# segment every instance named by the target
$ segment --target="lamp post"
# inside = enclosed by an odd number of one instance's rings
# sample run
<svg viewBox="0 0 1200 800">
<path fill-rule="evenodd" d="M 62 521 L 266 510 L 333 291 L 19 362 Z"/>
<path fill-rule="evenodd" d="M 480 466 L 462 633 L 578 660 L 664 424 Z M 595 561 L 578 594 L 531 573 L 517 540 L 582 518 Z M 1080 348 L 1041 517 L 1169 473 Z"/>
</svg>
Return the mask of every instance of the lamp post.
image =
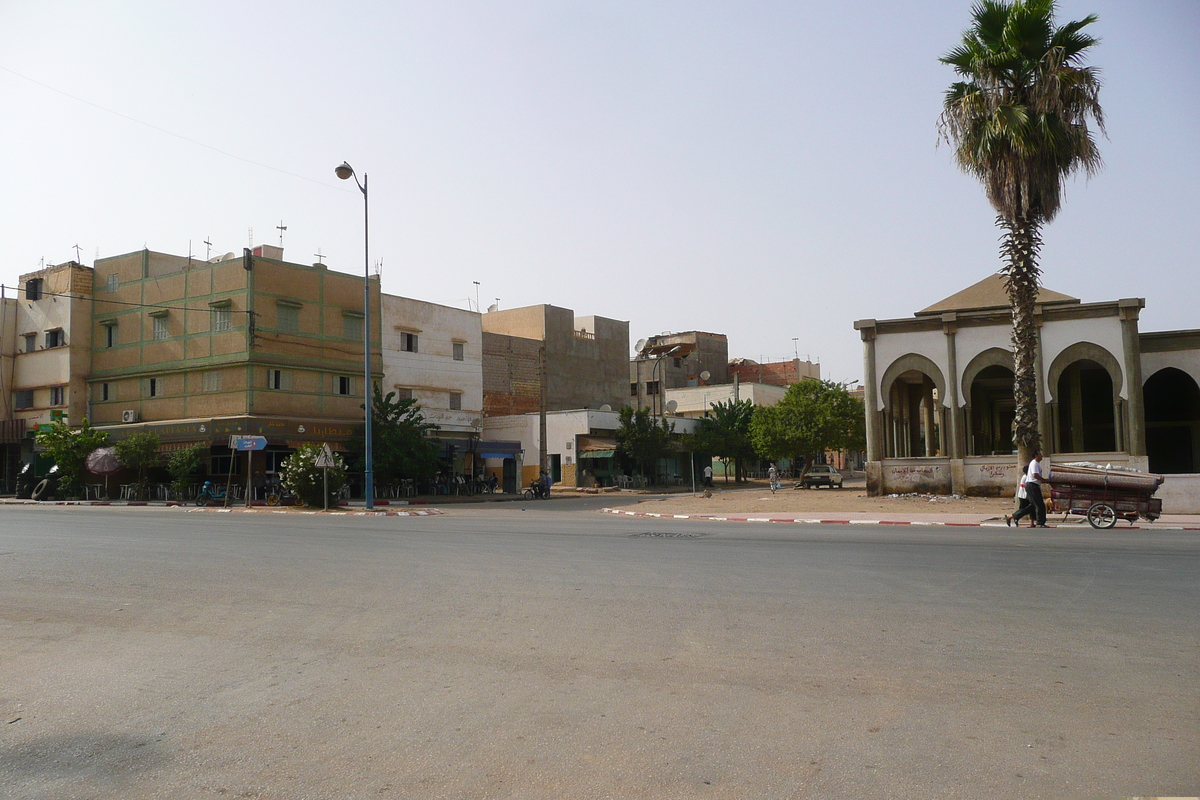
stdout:
<svg viewBox="0 0 1200 800">
<path fill-rule="evenodd" d="M 682 349 L 682 345 L 676 345 L 658 357 L 652 367 L 651 374 L 652 383 L 656 380 L 655 376 L 662 361 Z M 663 403 L 652 403 L 652 412 L 657 417 L 657 406 L 662 406 L 664 410 L 663 416 L 665 416 L 665 391 L 663 386 L 659 385 L 657 387 L 659 396 L 663 397 Z"/>
<path fill-rule="evenodd" d="M 369 256 L 369 218 L 368 177 L 365 173 L 360 183 L 353 169 L 346 161 L 334 169 L 338 179 L 346 180 L 353 177 L 364 197 L 364 401 L 365 442 L 364 459 L 364 491 L 365 509 L 374 510 L 372 427 L 371 336 L 370 307 Z"/>
</svg>

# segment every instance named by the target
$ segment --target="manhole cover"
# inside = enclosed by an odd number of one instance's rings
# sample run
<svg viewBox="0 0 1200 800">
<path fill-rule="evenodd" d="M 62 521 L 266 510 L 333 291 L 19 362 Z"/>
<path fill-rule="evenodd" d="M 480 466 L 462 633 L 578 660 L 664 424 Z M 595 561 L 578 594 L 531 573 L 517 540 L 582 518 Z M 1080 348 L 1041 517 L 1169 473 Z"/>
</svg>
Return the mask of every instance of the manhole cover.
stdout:
<svg viewBox="0 0 1200 800">
<path fill-rule="evenodd" d="M 704 533 L 694 532 L 668 531 L 650 531 L 630 534 L 629 538 L 660 538 L 683 539 L 692 539 L 701 538 L 708 535 Z"/>
</svg>

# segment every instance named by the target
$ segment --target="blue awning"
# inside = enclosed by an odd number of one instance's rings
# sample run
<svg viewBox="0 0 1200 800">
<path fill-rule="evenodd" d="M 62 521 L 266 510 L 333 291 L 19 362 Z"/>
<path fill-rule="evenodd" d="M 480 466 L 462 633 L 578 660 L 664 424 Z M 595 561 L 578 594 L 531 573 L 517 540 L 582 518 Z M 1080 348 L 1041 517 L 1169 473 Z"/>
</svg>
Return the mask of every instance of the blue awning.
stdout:
<svg viewBox="0 0 1200 800">
<path fill-rule="evenodd" d="M 475 445 L 475 454 L 482 458 L 497 458 L 501 459 L 514 458 L 524 452 L 521 442 L 490 441 L 477 441 Z"/>
</svg>

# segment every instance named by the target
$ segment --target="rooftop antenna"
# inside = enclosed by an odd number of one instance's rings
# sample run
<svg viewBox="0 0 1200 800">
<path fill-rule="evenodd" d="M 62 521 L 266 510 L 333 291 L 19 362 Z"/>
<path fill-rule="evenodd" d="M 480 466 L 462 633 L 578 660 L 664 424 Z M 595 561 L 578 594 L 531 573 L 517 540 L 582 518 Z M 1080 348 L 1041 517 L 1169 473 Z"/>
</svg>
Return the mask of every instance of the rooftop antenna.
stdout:
<svg viewBox="0 0 1200 800">
<path fill-rule="evenodd" d="M 193 256 L 192 251 L 192 240 L 189 239 L 188 261 L 188 265 L 190 268 Z"/>
<path fill-rule="evenodd" d="M 211 258 L 211 252 L 212 244 L 210 240 L 212 238 L 207 236 L 203 243 L 206 245 L 206 262 Z"/>
<path fill-rule="evenodd" d="M 476 292 L 475 309 L 477 314 L 480 310 L 480 299 L 479 301 L 480 281 L 473 281 L 472 283 L 474 284 Z"/>
<path fill-rule="evenodd" d="M 280 248 L 284 247 L 283 246 L 283 233 L 287 230 L 287 226 L 281 220 L 280 224 L 275 227 L 280 231 L 279 238 L 280 244 Z"/>
<path fill-rule="evenodd" d="M 76 263 L 80 263 L 80 247 L 77 243 L 73 248 L 76 252 Z"/>
<path fill-rule="evenodd" d="M 377 277 L 381 275 L 383 260 L 384 259 L 380 258 L 375 262 L 375 273 Z"/>
<path fill-rule="evenodd" d="M 321 248 L 318 248 L 318 252 L 313 256 L 318 259 L 318 264 L 323 264 L 323 260 L 325 256 L 321 253 Z"/>
<path fill-rule="evenodd" d="M 253 248 L 253 229 L 251 226 L 248 230 L 248 243 L 250 248 Z"/>
</svg>

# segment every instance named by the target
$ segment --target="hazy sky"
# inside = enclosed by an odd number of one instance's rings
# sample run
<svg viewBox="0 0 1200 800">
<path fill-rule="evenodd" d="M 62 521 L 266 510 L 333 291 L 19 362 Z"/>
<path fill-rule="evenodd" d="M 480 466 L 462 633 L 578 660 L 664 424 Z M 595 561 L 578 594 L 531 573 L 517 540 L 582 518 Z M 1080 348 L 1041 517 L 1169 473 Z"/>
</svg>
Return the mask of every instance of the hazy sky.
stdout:
<svg viewBox="0 0 1200 800">
<path fill-rule="evenodd" d="M 728 334 L 731 356 L 772 359 L 812 356 L 834 380 L 862 378 L 856 318 L 904 318 L 999 268 L 994 216 L 975 180 L 958 172 L 935 131 L 943 92 L 955 76 L 936 59 L 958 42 L 971 12 L 966 0 L 891 2 L 302 2 L 60 2 L 0 1 L 0 150 L 5 154 L 0 279 L 13 286 L 19 274 L 80 256 L 83 262 L 146 248 L 177 254 L 239 251 L 250 242 L 277 244 L 282 221 L 286 259 L 309 264 L 320 251 L 335 270 L 363 271 L 362 196 L 332 173 L 344 159 L 370 178 L 372 263 L 381 260 L 384 291 L 463 308 L 476 299 L 505 308 L 545 303 L 629 321 L 631 343 L 653 333 L 695 329 Z M 1069 184 L 1060 216 L 1044 231 L 1045 284 L 1089 302 L 1145 296 L 1142 331 L 1199 328 L 1200 165 L 1200 3 L 1195 0 L 1061 0 L 1059 23 L 1096 13 L 1094 63 L 1102 69 L 1109 140 L 1101 143 L 1107 168 L 1096 178 Z"/>
</svg>

